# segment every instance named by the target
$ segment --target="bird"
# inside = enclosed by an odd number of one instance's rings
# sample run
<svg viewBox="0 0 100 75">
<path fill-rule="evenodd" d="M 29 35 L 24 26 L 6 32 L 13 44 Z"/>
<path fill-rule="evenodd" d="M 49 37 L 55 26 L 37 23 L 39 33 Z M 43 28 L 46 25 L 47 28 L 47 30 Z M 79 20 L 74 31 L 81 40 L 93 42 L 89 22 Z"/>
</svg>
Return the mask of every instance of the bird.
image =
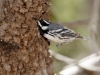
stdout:
<svg viewBox="0 0 100 75">
<path fill-rule="evenodd" d="M 62 25 L 50 22 L 44 19 L 33 18 L 36 22 L 40 33 L 43 37 L 51 41 L 58 43 L 56 46 L 58 47 L 59 46 L 65 44 L 63 43 L 67 43 L 71 42 L 76 39 L 82 39 L 87 40 L 89 39 L 85 38 L 78 33 L 75 32 L 75 31 L 63 26 Z"/>
</svg>

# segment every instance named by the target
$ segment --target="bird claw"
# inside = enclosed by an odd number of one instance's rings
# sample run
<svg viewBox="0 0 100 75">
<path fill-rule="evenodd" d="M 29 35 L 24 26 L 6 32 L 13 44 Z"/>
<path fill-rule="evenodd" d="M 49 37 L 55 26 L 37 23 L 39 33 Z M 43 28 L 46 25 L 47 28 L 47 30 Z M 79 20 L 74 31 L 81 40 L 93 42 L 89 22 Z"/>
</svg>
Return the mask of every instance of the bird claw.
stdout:
<svg viewBox="0 0 100 75">
<path fill-rule="evenodd" d="M 56 46 L 59 50 L 59 44 L 56 44 Z"/>
<path fill-rule="evenodd" d="M 66 42 L 62 42 L 64 43 L 56 44 L 57 49 L 58 48 L 59 50 L 59 46 L 61 46 L 65 45 Z"/>
<path fill-rule="evenodd" d="M 58 49 L 60 48 L 58 47 L 63 45 L 63 43 L 59 44 L 56 44 L 56 46 Z"/>
</svg>

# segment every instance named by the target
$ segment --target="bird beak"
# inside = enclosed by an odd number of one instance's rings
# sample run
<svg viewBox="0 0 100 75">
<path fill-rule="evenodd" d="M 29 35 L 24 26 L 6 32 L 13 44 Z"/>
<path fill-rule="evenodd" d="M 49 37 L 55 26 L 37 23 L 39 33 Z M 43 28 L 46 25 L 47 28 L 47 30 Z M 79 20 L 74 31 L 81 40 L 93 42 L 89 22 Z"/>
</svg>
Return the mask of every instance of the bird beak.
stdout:
<svg viewBox="0 0 100 75">
<path fill-rule="evenodd" d="M 33 20 L 38 21 L 39 19 L 33 17 Z"/>
</svg>

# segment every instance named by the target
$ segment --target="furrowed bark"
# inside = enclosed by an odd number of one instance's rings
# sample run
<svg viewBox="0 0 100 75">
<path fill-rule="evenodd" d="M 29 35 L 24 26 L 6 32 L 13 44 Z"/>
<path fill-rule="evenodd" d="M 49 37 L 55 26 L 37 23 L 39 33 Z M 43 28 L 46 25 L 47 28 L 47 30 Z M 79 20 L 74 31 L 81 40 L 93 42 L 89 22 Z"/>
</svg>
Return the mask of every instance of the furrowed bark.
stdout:
<svg viewBox="0 0 100 75">
<path fill-rule="evenodd" d="M 45 10 L 44 16 L 43 14 L 42 18 L 49 20 L 49 14 L 50 0 L 0 0 L 0 75 L 53 75 L 53 62 L 51 57 L 50 59 L 50 55 L 48 51 L 48 43 L 40 34 L 38 30 L 38 28 L 35 21 L 31 18 L 34 17 L 39 18 L 39 15 L 40 17 Z"/>
</svg>

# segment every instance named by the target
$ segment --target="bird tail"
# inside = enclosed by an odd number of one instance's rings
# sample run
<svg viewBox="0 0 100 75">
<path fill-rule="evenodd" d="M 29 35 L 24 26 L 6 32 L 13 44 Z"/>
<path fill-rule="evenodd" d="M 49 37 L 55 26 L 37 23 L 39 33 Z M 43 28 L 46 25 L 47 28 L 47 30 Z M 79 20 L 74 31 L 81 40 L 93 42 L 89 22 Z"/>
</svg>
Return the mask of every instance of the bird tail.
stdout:
<svg viewBox="0 0 100 75">
<path fill-rule="evenodd" d="M 76 37 L 78 39 L 88 40 L 91 41 L 90 39 L 84 37 L 79 34 L 77 34 Z"/>
</svg>

